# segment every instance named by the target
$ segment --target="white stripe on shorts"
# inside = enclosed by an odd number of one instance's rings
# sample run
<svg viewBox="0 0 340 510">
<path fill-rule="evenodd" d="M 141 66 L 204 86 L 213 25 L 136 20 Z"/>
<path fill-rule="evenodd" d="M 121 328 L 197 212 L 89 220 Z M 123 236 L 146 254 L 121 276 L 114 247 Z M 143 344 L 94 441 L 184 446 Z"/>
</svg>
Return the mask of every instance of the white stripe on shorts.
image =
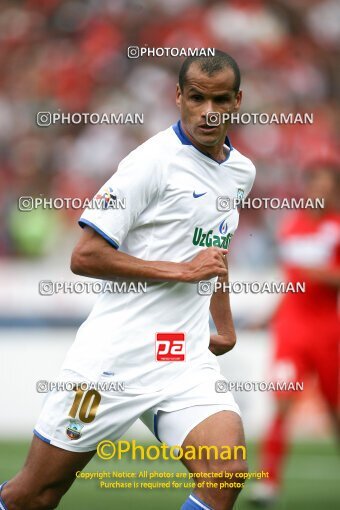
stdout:
<svg viewBox="0 0 340 510">
<path fill-rule="evenodd" d="M 191 493 L 189 496 L 189 499 L 193 500 L 199 507 L 205 510 L 212 510 L 211 507 L 205 506 L 202 502 L 197 500 Z"/>
</svg>

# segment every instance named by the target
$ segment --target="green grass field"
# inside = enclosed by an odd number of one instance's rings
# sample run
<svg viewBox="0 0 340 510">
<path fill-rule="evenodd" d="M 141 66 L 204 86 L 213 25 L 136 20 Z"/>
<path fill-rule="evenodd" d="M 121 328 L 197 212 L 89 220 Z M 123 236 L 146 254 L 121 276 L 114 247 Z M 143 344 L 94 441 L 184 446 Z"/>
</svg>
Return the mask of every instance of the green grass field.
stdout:
<svg viewBox="0 0 340 510">
<path fill-rule="evenodd" d="M 293 447 L 286 467 L 283 492 L 280 502 L 275 506 L 275 510 L 335 510 L 340 509 L 340 460 L 333 443 L 300 443 Z M 77 480 L 58 508 L 65 510 L 103 510 L 116 509 L 139 510 L 178 510 L 189 493 L 191 489 L 160 489 L 156 490 L 140 489 L 100 489 L 98 480 Z M 185 471 L 180 462 L 174 461 L 134 461 L 130 460 L 112 461 L 104 461 L 95 457 L 87 467 L 85 471 L 132 471 L 137 472 L 145 470 L 152 471 Z M 21 466 L 25 457 L 28 445 L 24 443 L 0 441 L 0 481 L 11 478 Z M 247 493 L 250 483 L 249 482 L 236 503 L 235 510 L 251 510 L 251 506 L 247 502 Z M 251 471 L 256 471 L 254 445 L 248 445 L 248 459 Z"/>
</svg>

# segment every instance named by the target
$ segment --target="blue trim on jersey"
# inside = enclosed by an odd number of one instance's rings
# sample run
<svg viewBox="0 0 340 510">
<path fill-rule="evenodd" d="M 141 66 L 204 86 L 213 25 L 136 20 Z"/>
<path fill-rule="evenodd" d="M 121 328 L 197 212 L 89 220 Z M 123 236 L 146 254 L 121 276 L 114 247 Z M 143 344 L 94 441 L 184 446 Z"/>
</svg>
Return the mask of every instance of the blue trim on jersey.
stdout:
<svg viewBox="0 0 340 510">
<path fill-rule="evenodd" d="M 220 162 L 213 158 L 208 154 L 202 151 L 195 146 L 190 140 L 184 132 L 181 125 L 180 119 L 177 123 L 172 126 L 173 129 L 177 136 L 180 140 L 183 145 L 192 145 L 197 150 L 204 155 L 219 164 L 223 164 L 224 163 L 229 159 L 231 151 L 234 149 L 232 145 L 228 136 L 227 135 L 225 139 L 225 143 L 229 148 L 229 152 L 224 160 Z"/>
<path fill-rule="evenodd" d="M 7 483 L 7 481 L 3 482 L 0 486 L 0 510 L 8 510 L 8 509 L 6 505 L 1 497 L 1 493 L 3 488 Z"/>
<path fill-rule="evenodd" d="M 177 123 L 172 126 L 173 129 L 180 140 L 184 145 L 193 145 L 189 138 L 186 136 L 182 129 L 180 121 L 180 119 Z"/>
<path fill-rule="evenodd" d="M 157 420 L 158 418 L 158 414 L 157 412 L 154 416 L 154 434 L 158 441 L 161 442 L 161 441 L 158 435 L 158 424 Z"/>
<path fill-rule="evenodd" d="M 44 442 L 48 444 L 52 443 L 50 442 L 52 441 L 48 439 L 43 436 L 35 429 L 33 431 L 34 435 Z"/>
<path fill-rule="evenodd" d="M 80 218 L 80 220 L 78 222 L 81 227 L 84 228 L 85 225 L 89 226 L 105 239 L 108 243 L 116 249 L 119 249 L 119 245 L 102 231 L 101 229 L 91 222 L 85 219 Z"/>
</svg>

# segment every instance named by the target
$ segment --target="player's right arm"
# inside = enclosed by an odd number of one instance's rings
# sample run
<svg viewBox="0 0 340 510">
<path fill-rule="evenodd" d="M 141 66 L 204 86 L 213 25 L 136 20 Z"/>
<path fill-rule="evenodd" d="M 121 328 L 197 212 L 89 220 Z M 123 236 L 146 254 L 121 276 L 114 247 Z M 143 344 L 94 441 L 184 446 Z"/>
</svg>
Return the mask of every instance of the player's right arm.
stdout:
<svg viewBox="0 0 340 510">
<path fill-rule="evenodd" d="M 81 237 L 72 254 L 71 263 L 71 270 L 76 274 L 100 279 L 111 280 L 118 278 L 123 278 L 140 281 L 168 281 L 195 282 L 212 278 L 216 276 L 225 276 L 227 272 L 224 260 L 224 255 L 228 251 L 216 248 L 208 248 L 203 250 L 189 262 L 177 263 L 165 261 L 148 261 L 137 258 L 115 249 L 99 234 L 90 227 L 86 226 Z"/>
</svg>

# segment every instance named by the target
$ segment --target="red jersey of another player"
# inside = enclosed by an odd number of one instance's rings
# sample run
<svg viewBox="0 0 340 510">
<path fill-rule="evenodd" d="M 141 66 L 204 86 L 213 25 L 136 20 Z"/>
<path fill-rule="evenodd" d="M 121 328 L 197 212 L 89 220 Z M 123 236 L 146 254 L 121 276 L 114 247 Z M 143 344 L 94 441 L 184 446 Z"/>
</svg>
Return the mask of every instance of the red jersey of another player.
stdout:
<svg viewBox="0 0 340 510">
<path fill-rule="evenodd" d="M 286 282 L 306 282 L 305 292 L 289 293 L 285 294 L 280 304 L 273 321 L 273 331 L 275 339 L 275 359 L 274 370 L 276 378 L 302 381 L 308 373 L 317 374 L 321 391 L 325 398 L 332 407 L 337 405 L 338 393 L 338 375 L 339 359 L 338 355 L 340 326 L 338 308 L 338 289 L 331 282 L 320 281 L 312 271 L 338 269 L 340 265 L 340 214 L 328 213 L 321 216 L 312 215 L 310 211 L 301 210 L 292 214 L 284 223 L 280 233 L 279 246 Z"/>
<path fill-rule="evenodd" d="M 287 293 L 281 303 L 277 317 L 286 320 L 301 320 L 301 313 L 304 317 L 306 325 L 310 321 L 318 320 L 319 316 L 322 320 L 328 319 L 333 322 L 337 318 L 338 302 L 338 289 L 330 284 L 317 281 L 309 276 L 308 269 L 321 268 L 340 268 L 340 214 L 328 213 L 322 216 L 312 216 L 307 210 L 299 210 L 291 215 L 284 223 L 281 229 L 279 241 L 280 256 L 286 281 L 293 282 L 306 282 L 306 293 Z"/>
</svg>

